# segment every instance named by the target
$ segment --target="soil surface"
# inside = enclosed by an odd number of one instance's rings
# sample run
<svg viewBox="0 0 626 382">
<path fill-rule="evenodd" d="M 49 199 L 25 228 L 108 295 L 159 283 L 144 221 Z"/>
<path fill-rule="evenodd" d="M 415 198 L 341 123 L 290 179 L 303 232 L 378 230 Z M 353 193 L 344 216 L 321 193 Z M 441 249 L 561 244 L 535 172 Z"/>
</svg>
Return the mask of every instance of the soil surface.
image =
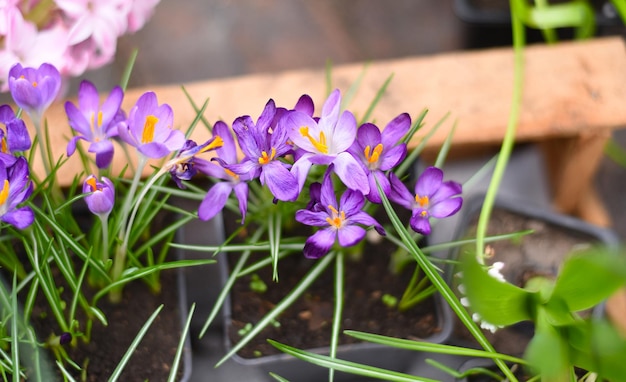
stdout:
<svg viewBox="0 0 626 382">
<path fill-rule="evenodd" d="M 503 209 L 494 209 L 488 227 L 488 235 L 497 235 L 526 230 L 534 230 L 532 234 L 524 236 L 519 241 L 505 240 L 490 243 L 488 251 L 493 255 L 485 261 L 489 265 L 501 260 L 505 265 L 501 272 L 505 279 L 509 282 L 522 287 L 530 277 L 541 275 L 555 278 L 564 259 L 575 250 L 584 248 L 599 240 L 584 233 L 571 230 L 539 220 L 516 214 Z M 534 333 L 534 325 L 530 322 L 522 322 L 499 330 L 494 333 L 483 331 L 498 352 L 518 356 L 522 355 Z M 453 339 L 477 348 L 477 344 L 465 326 L 455 319 Z M 469 228 L 466 236 L 471 237 L 475 236 L 475 228 Z M 470 223 L 470 227 L 475 227 L 477 218 Z M 455 286 L 459 283 L 453 280 Z"/>
<path fill-rule="evenodd" d="M 399 275 L 395 275 L 388 271 L 389 257 L 395 247 L 387 242 L 375 246 L 367 243 L 358 262 L 345 257 L 344 305 L 342 330 L 349 329 L 403 338 L 418 339 L 429 338 L 441 330 L 440 318 L 435 309 L 434 296 L 403 313 L 384 304 L 381 299 L 384 294 L 389 294 L 399 299 L 407 286 L 414 269 L 412 264 Z M 330 341 L 334 303 L 334 267 L 332 262 L 322 276 L 289 308 L 278 319 L 278 326 L 271 325 L 263 331 L 249 344 L 240 351 L 239 355 L 248 358 L 280 353 L 265 341 L 269 338 L 302 349 L 309 349 L 328 346 Z M 235 285 L 231 293 L 232 307 L 232 325 L 229 330 L 230 341 L 235 344 L 242 337 L 237 333 L 249 323 L 255 324 L 290 291 L 316 261 L 303 258 L 302 254 L 296 253 L 279 261 L 279 283 L 271 282 L 272 270 L 269 266 L 256 273 L 268 286 L 266 293 L 252 292 L 249 286 L 251 275 L 241 279 Z M 351 337 L 340 335 L 340 344 L 358 342 Z"/>
<path fill-rule="evenodd" d="M 177 273 L 174 269 L 161 273 L 162 291 L 157 296 L 142 282 L 136 282 L 128 285 L 123 292 L 123 299 L 120 303 L 112 304 L 104 297 L 98 307 L 104 312 L 109 324 L 106 328 L 98 320 L 94 320 L 90 341 L 87 345 L 79 338 L 75 339 L 74 343 L 63 346 L 74 362 L 86 369 L 87 381 L 98 382 L 108 380 L 139 331 L 153 312 L 163 303 L 163 308 L 132 355 L 119 380 L 124 381 L 163 381 L 167 380 L 180 338 L 182 327 L 178 299 Z M 40 310 L 34 313 L 33 325 L 43 342 L 52 333 L 59 334 L 55 321 L 45 317 L 52 317 L 48 311 Z M 77 380 L 81 380 L 80 372 L 72 369 L 70 365 L 65 365 L 67 370 L 71 370 Z M 182 376 L 184 364 L 180 364 L 178 374 Z"/>
</svg>

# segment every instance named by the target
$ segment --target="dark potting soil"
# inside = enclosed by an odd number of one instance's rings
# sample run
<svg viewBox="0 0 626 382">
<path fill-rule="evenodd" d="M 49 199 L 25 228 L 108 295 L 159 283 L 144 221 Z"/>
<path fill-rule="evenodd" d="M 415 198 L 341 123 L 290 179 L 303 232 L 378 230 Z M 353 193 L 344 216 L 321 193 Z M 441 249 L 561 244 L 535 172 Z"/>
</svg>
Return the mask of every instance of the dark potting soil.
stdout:
<svg viewBox="0 0 626 382">
<path fill-rule="evenodd" d="M 489 252 L 493 255 L 486 260 L 487 266 L 499 261 L 505 264 L 501 272 L 507 281 L 521 287 L 533 276 L 555 277 L 564 259 L 575 250 L 585 248 L 599 240 L 584 233 L 567 229 L 544 221 L 521 215 L 502 209 L 495 208 L 492 213 L 487 230 L 487 235 L 497 235 L 532 229 L 534 232 L 515 241 L 509 240 L 502 240 L 488 244 Z M 498 352 L 504 353 L 516 356 L 522 356 L 530 340 L 534 334 L 534 325 L 530 322 L 521 322 L 506 328 L 500 329 L 493 333 L 489 331 L 483 331 L 487 338 Z M 467 329 L 456 317 L 452 338 L 470 346 L 479 347 Z M 475 228 L 468 228 L 467 237 L 475 237 Z M 470 222 L 469 227 L 475 227 L 478 217 Z"/>
<path fill-rule="evenodd" d="M 399 275 L 392 274 L 388 269 L 390 255 L 395 248 L 387 242 L 376 246 L 366 244 L 360 261 L 345 259 L 344 299 L 342 330 L 356 330 L 401 338 L 418 339 L 429 338 L 442 330 L 433 296 L 405 312 L 399 312 L 397 308 L 390 308 L 382 302 L 382 296 L 387 293 L 400 299 L 414 271 L 413 263 Z M 250 358 L 280 353 L 266 342 L 267 338 L 302 349 L 311 349 L 328 346 L 330 342 L 334 304 L 334 266 L 332 262 L 320 278 L 290 307 L 278 317 L 276 325 L 270 325 L 237 354 L 244 358 Z M 268 285 L 265 293 L 252 292 L 249 285 L 252 275 L 241 278 L 234 286 L 231 292 L 232 310 L 232 324 L 228 330 L 231 343 L 236 343 L 242 338 L 238 332 L 248 324 L 255 324 L 283 298 L 302 278 L 316 260 L 305 259 L 302 254 L 296 253 L 278 261 L 279 279 L 278 283 L 272 281 L 272 270 L 269 266 L 256 273 Z M 354 338 L 340 334 L 340 345 L 357 342 Z"/>
<path fill-rule="evenodd" d="M 158 294 L 153 293 L 144 282 L 129 283 L 124 289 L 122 302 L 111 304 L 105 296 L 98 306 L 104 313 L 108 321 L 108 326 L 104 326 L 98 320 L 94 320 L 90 342 L 86 343 L 80 338 L 76 338 L 73 345 L 69 344 L 64 346 L 71 359 L 84 369 L 87 376 L 86 381 L 97 382 L 108 380 L 141 328 L 156 309 L 163 303 L 164 306 L 136 349 L 118 381 L 165 381 L 168 377 L 180 339 L 182 328 L 178 297 L 177 271 L 169 269 L 161 274 L 162 291 Z M 42 341 L 53 333 L 58 334 L 59 330 L 49 311 L 39 310 L 34 312 L 33 324 Z M 70 365 L 65 365 L 66 370 L 70 370 L 77 380 L 81 380 L 81 371 L 75 371 Z M 184 365 L 181 361 L 177 376 L 182 376 Z"/>
</svg>

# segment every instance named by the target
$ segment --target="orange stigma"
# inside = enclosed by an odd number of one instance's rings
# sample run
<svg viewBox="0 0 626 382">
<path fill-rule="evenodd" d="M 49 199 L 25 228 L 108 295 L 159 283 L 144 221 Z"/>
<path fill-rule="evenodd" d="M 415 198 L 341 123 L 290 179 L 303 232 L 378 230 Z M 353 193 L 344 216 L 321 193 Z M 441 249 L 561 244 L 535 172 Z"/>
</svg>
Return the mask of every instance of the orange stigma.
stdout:
<svg viewBox="0 0 626 382">
<path fill-rule="evenodd" d="M 271 161 L 275 158 L 276 153 L 276 149 L 274 148 L 271 149 L 271 153 L 268 157 L 268 155 L 266 151 L 262 151 L 262 155 L 258 159 L 259 164 L 264 165 L 268 164 Z"/>
<path fill-rule="evenodd" d="M 159 120 L 156 116 L 152 115 L 148 115 L 145 122 L 144 127 L 142 134 L 141 143 L 143 144 L 150 143 L 152 142 L 154 138 L 154 134 L 155 126 L 158 122 Z"/>
<path fill-rule="evenodd" d="M 370 146 L 369 145 L 365 147 L 364 152 L 365 157 L 369 163 L 377 163 L 383 150 L 383 146 L 381 142 L 374 147 L 373 151 L 372 151 Z"/>
<path fill-rule="evenodd" d="M 2 190 L 0 190 L 0 205 L 4 205 L 8 197 L 10 189 L 10 184 L 8 180 L 6 178 L 4 181 Z"/>
<path fill-rule="evenodd" d="M 327 155 L 329 151 L 324 132 L 320 132 L 319 139 L 317 140 L 309 134 L 309 130 L 308 126 L 303 126 L 298 130 L 303 137 L 308 138 L 312 145 L 320 152 Z"/>
<path fill-rule="evenodd" d="M 331 205 L 327 206 L 332 212 L 332 217 L 327 217 L 326 220 L 328 224 L 337 229 L 341 228 L 346 219 L 344 211 L 339 212 L 338 210 Z"/>
</svg>

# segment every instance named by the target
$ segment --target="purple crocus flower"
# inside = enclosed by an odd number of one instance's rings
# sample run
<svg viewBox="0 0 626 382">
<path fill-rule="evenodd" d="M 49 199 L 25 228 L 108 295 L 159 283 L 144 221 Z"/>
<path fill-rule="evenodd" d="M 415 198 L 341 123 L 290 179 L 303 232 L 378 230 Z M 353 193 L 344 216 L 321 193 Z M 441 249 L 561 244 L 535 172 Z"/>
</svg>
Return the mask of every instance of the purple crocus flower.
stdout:
<svg viewBox="0 0 626 382">
<path fill-rule="evenodd" d="M 45 111 L 54 100 L 59 92 L 61 85 L 61 77 L 59 71 L 53 65 L 46 63 L 42 64 L 37 69 L 29 67 L 24 68 L 20 63 L 13 65 L 9 72 L 9 88 L 15 103 L 29 114 L 33 121 L 38 124 L 41 120 Z"/>
<path fill-rule="evenodd" d="M 80 134 L 73 137 L 69 142 L 67 148 L 67 155 L 71 156 L 75 151 L 78 139 L 90 142 L 88 151 L 96 154 L 96 164 L 98 168 L 105 168 L 109 166 L 113 158 L 114 148 L 111 139 L 118 135 L 118 126 L 125 118 L 124 113 L 120 109 L 124 94 L 120 86 L 113 88 L 106 100 L 100 106 L 100 98 L 96 87 L 90 81 L 81 81 L 78 92 L 78 108 L 70 101 L 64 103 L 70 126 Z"/>
<path fill-rule="evenodd" d="M 195 164 L 198 159 L 196 155 L 221 147 L 223 144 L 223 139 L 218 135 L 216 135 L 201 145 L 197 145 L 195 141 L 191 140 L 187 140 L 177 155 L 166 166 L 170 166 L 169 173 L 179 188 L 184 189 L 185 187 L 182 182 L 183 180 L 187 181 L 197 174 L 198 171 Z"/>
<path fill-rule="evenodd" d="M 279 158 L 290 152 L 292 148 L 288 143 L 288 137 L 285 130 L 281 124 L 272 129 L 272 125 L 276 112 L 276 108 L 273 100 L 269 100 L 256 124 L 250 116 L 243 116 L 236 119 L 233 123 L 233 128 L 242 151 L 245 155 L 244 160 L 239 164 L 227 166 L 233 172 L 240 175 L 249 175 L 251 180 L 259 176 L 261 184 L 267 185 L 276 199 L 286 201 L 295 200 L 299 193 L 298 184 L 294 176 L 288 171 L 288 165 L 280 161 Z"/>
<path fill-rule="evenodd" d="M 195 163 L 196 168 L 201 172 L 208 175 L 213 178 L 220 179 L 224 181 L 215 183 L 209 190 L 200 205 L 198 211 L 198 215 L 201 220 L 208 220 L 212 218 L 222 211 L 231 193 L 234 192 L 239 202 L 239 209 L 242 216 L 242 224 L 244 223 L 247 210 L 248 186 L 247 182 L 251 179 L 249 174 L 243 174 L 239 175 L 228 169 L 228 165 L 233 165 L 237 163 L 237 147 L 232 133 L 226 124 L 222 121 L 218 121 L 213 128 L 214 137 L 220 137 L 223 142 L 222 146 L 215 150 L 219 158 L 214 158 L 214 163 L 200 158 L 196 158 Z"/>
<path fill-rule="evenodd" d="M 29 170 L 27 160 L 23 157 L 19 157 L 13 166 L 7 167 L 0 161 L 0 220 L 10 224 L 19 229 L 23 229 L 31 225 L 34 220 L 34 214 L 31 208 L 27 206 L 21 207 L 17 206 L 26 201 L 33 191 L 33 185 L 29 178 Z"/>
<path fill-rule="evenodd" d="M 356 159 L 347 151 L 356 138 L 356 120 L 353 114 L 348 111 L 340 112 L 341 94 L 336 90 L 330 94 L 323 107 L 321 116 L 318 121 L 306 113 L 296 110 L 287 113 L 279 123 L 288 133 L 291 140 L 304 154 L 298 156 L 291 170 L 298 180 L 298 184 L 300 191 L 304 184 L 310 168 L 313 164 L 328 165 L 333 164 L 335 173 L 348 188 L 355 190 L 359 190 L 365 194 L 369 194 L 369 185 L 366 174 Z"/>
<path fill-rule="evenodd" d="M 120 138 L 132 146 L 137 148 L 141 155 L 149 158 L 158 159 L 180 149 L 186 141 L 184 134 L 180 131 L 176 130 L 172 130 L 173 120 L 173 112 L 171 108 L 168 104 L 159 105 L 157 99 L 155 92 L 145 92 L 137 101 L 135 105 L 131 110 L 127 122 L 121 125 L 118 130 Z"/>
<path fill-rule="evenodd" d="M 431 228 L 429 220 L 430 217 L 439 218 L 444 218 L 455 214 L 462 207 L 462 198 L 459 196 L 462 191 L 462 187 L 459 183 L 452 181 L 443 182 L 443 171 L 435 167 L 428 167 L 419 177 L 415 185 L 415 194 L 411 194 L 403 183 L 391 172 L 390 177 L 392 191 L 389 199 L 399 204 L 412 211 L 412 215 L 410 219 L 410 225 L 413 230 L 421 234 L 426 235 L 431 234 Z"/>
<path fill-rule="evenodd" d="M 6 132 L 0 129 L 0 160 L 4 163 L 6 167 L 10 167 L 15 163 L 17 159 L 14 154 L 21 151 L 25 151 L 31 148 L 31 142 L 27 127 L 22 119 L 17 118 L 12 108 L 8 105 L 2 105 L 0 108 L 0 122 L 6 126 Z"/>
<path fill-rule="evenodd" d="M 406 144 L 399 142 L 409 129 L 411 124 L 411 119 L 408 114 L 403 113 L 388 123 L 381 133 L 378 127 L 370 123 L 363 124 L 357 131 L 357 138 L 348 151 L 356 158 L 359 158 L 363 169 L 367 175 L 370 189 L 370 192 L 366 195 L 369 201 L 380 204 L 381 200 L 380 196 L 377 190 L 376 181 L 380 184 L 386 196 L 390 196 L 391 186 L 384 172 L 393 168 L 397 165 L 405 158 L 407 151 Z"/>
<path fill-rule="evenodd" d="M 89 175 L 83 184 L 83 193 L 91 193 L 84 198 L 90 211 L 94 214 L 107 216 L 112 211 L 115 201 L 115 190 L 113 182 L 106 177 L 102 177 L 100 182 L 94 175 Z"/>
<path fill-rule="evenodd" d="M 330 166 L 325 175 L 321 187 L 320 200 L 314 204 L 314 208 L 297 210 L 295 217 L 297 221 L 307 225 L 319 227 L 321 228 L 306 240 L 303 252 L 306 258 L 317 259 L 327 254 L 337 240 L 341 247 L 353 246 L 363 239 L 366 233 L 365 229 L 359 225 L 372 226 L 382 235 L 386 234 L 383 227 L 372 217 L 361 209 L 366 202 L 363 194 L 358 191 L 347 189 L 342 195 L 338 204 L 336 198 L 331 175 L 333 166 Z"/>
</svg>

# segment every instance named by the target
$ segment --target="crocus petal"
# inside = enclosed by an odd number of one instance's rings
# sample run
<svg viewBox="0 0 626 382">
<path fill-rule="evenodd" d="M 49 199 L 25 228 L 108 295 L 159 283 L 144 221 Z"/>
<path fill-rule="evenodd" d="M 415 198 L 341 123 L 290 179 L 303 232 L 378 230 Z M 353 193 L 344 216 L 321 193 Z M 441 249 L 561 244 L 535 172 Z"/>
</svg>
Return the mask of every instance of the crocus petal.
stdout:
<svg viewBox="0 0 626 382">
<path fill-rule="evenodd" d="M 307 239 L 304 246 L 303 253 L 306 258 L 313 259 L 318 259 L 322 257 L 328 253 L 334 244 L 336 235 L 335 231 L 332 229 L 321 229 Z"/>
<path fill-rule="evenodd" d="M 365 202 L 362 192 L 349 189 L 342 194 L 339 204 L 339 209 L 344 211 L 348 217 L 360 211 Z"/>
<path fill-rule="evenodd" d="M 456 182 L 452 181 L 448 181 L 442 183 L 441 187 L 430 197 L 431 204 L 435 204 L 441 201 L 462 193 L 462 185 Z"/>
<path fill-rule="evenodd" d="M 386 171 L 391 169 L 401 162 L 405 158 L 407 151 L 406 145 L 402 144 L 401 145 L 397 145 L 384 150 L 384 154 L 382 156 L 379 160 L 379 169 L 382 171 Z"/>
<path fill-rule="evenodd" d="M 317 226 L 321 227 L 324 226 L 328 226 L 327 218 L 328 214 L 324 211 L 298 210 L 295 215 L 295 220 L 303 224 L 311 226 Z"/>
<path fill-rule="evenodd" d="M 377 204 L 381 204 L 382 202 L 381 196 L 380 196 L 376 182 L 378 179 L 378 183 L 382 189 L 384 194 L 389 198 L 391 194 L 391 185 L 389 181 L 383 172 L 378 170 L 376 171 L 372 171 L 368 176 L 368 180 L 370 188 L 370 192 L 367 195 L 367 199 L 372 202 Z"/>
<path fill-rule="evenodd" d="M 386 234 L 385 230 L 379 222 L 371 216 L 365 212 L 361 211 L 356 214 L 350 216 L 350 223 L 352 224 L 356 223 L 361 224 L 367 226 L 372 226 L 380 235 L 385 236 Z"/>
<path fill-rule="evenodd" d="M 325 102 L 323 106 L 321 115 L 321 119 L 327 119 L 331 121 L 337 121 L 340 112 L 341 96 L 339 89 L 335 89 L 329 96 Z"/>
<path fill-rule="evenodd" d="M 356 244 L 363 239 L 366 233 L 365 229 L 359 226 L 355 225 L 347 225 L 340 228 L 337 232 L 338 239 L 339 243 L 342 247 L 348 247 L 352 246 Z"/>
<path fill-rule="evenodd" d="M 438 168 L 431 166 L 424 170 L 417 180 L 415 187 L 415 194 L 422 196 L 430 196 L 438 190 L 442 183 L 443 175 L 443 171 Z"/>
<path fill-rule="evenodd" d="M 312 164 L 309 160 L 311 154 L 307 153 L 299 158 L 293 165 L 290 170 L 290 171 L 298 181 L 298 192 L 300 192 L 304 185 L 309 171 Z"/>
<path fill-rule="evenodd" d="M 429 210 L 430 215 L 436 218 L 444 218 L 452 215 L 459 211 L 462 206 L 462 198 L 459 197 L 455 198 L 450 198 L 442 201 L 431 206 Z"/>
<path fill-rule="evenodd" d="M 310 96 L 309 96 L 305 94 L 300 97 L 295 106 L 294 109 L 295 110 L 302 112 L 310 116 L 313 116 L 314 110 L 314 105 L 313 101 Z"/>
<path fill-rule="evenodd" d="M 255 131 L 256 130 L 254 122 L 250 116 L 244 116 L 236 119 L 232 124 L 233 130 L 237 136 L 240 148 L 245 155 L 250 158 L 257 158 L 261 155 L 262 147 L 266 145 L 263 139 L 262 140 L 261 134 Z"/>
<path fill-rule="evenodd" d="M 298 183 L 295 177 L 285 168 L 281 162 L 276 161 L 272 161 L 262 167 L 261 178 L 261 183 L 266 184 L 272 193 L 278 200 L 289 201 L 297 199 L 299 192 Z"/>
<path fill-rule="evenodd" d="M 226 162 L 230 164 L 236 163 L 237 159 L 237 153 L 235 141 L 232 133 L 227 124 L 222 121 L 219 121 L 214 124 L 213 129 L 213 136 L 220 136 L 224 143 L 223 143 L 222 147 L 216 149 L 217 155 Z"/>
<path fill-rule="evenodd" d="M 7 132 L 7 143 L 9 148 L 12 152 L 19 151 L 25 151 L 30 149 L 32 143 L 26 126 L 23 120 L 16 118 L 6 124 Z"/>
<path fill-rule="evenodd" d="M 389 174 L 389 178 L 391 185 L 391 192 L 389 195 L 389 199 L 394 202 L 406 208 L 407 209 L 411 210 L 413 206 L 414 195 L 409 192 L 407 188 L 401 180 L 392 172 Z"/>
<path fill-rule="evenodd" d="M 375 125 L 371 123 L 365 123 L 358 128 L 357 132 L 357 136 L 356 140 L 363 150 L 367 146 L 374 148 L 377 144 L 381 143 L 381 134 L 379 128 Z"/>
<path fill-rule="evenodd" d="M 320 191 L 320 199 L 321 203 L 324 208 L 328 208 L 329 205 L 337 209 L 339 208 L 336 198 L 335 193 L 335 189 L 333 185 L 331 174 L 335 167 L 331 165 L 327 170 L 324 175 Z"/>
<path fill-rule="evenodd" d="M 23 207 L 10 211 L 3 215 L 0 219 L 1 220 L 14 226 L 19 229 L 24 229 L 31 225 L 34 221 L 34 214 L 30 207 Z"/>
<path fill-rule="evenodd" d="M 398 144 L 402 138 L 406 135 L 411 125 L 411 119 L 408 113 L 402 113 L 395 118 L 386 125 L 382 132 L 381 143 L 386 147 L 392 147 Z"/>
<path fill-rule="evenodd" d="M 423 217 L 418 214 L 411 217 L 410 221 L 410 225 L 413 230 L 418 233 L 425 235 L 429 235 L 431 232 L 431 227 L 428 218 Z"/>
<path fill-rule="evenodd" d="M 166 145 L 158 142 L 150 142 L 152 143 L 143 144 L 138 147 L 139 152 L 145 156 L 149 158 L 157 159 L 162 158 L 170 153 L 174 150 L 170 150 Z"/>
<path fill-rule="evenodd" d="M 114 154 L 113 147 L 111 144 L 111 148 L 110 150 L 106 150 L 100 151 L 96 153 L 96 166 L 101 169 L 107 168 L 111 164 Z"/>
<path fill-rule="evenodd" d="M 108 96 L 103 103 L 100 109 L 102 112 L 103 125 L 109 124 L 116 116 L 120 109 L 123 100 L 124 94 L 122 89 L 118 85 L 111 90 Z"/>
<path fill-rule="evenodd" d="M 355 190 L 359 190 L 364 194 L 368 194 L 370 190 L 367 176 L 355 158 L 349 152 L 343 152 L 338 155 L 333 162 L 335 172 L 345 185 L 349 188 Z"/>
<path fill-rule="evenodd" d="M 198 209 L 198 215 L 201 220 L 208 221 L 222 211 L 232 190 L 232 186 L 227 182 L 219 182 L 212 186 L 205 196 Z"/>
<path fill-rule="evenodd" d="M 86 113 L 86 115 L 97 112 L 99 108 L 99 95 L 97 89 L 94 84 L 86 80 L 82 80 L 79 86 L 78 95 L 78 99 L 79 109 Z"/>
<path fill-rule="evenodd" d="M 71 102 L 67 101 L 65 104 L 65 109 L 68 120 L 70 127 L 76 131 L 81 134 L 87 139 L 91 141 L 93 138 L 93 134 L 90 123 L 85 117 L 81 111 Z"/>
<path fill-rule="evenodd" d="M 239 202 L 239 207 L 242 218 L 241 224 L 244 224 L 247 210 L 248 188 L 248 184 L 244 182 L 240 182 L 234 186 L 234 191 L 237 198 Z"/>
<path fill-rule="evenodd" d="M 352 144 L 356 138 L 357 126 L 356 120 L 353 114 L 348 111 L 344 111 L 341 116 L 334 129 L 331 140 L 331 153 L 340 153 L 346 151 Z"/>
<path fill-rule="evenodd" d="M 309 116 L 303 113 L 295 111 L 291 112 L 287 113 L 279 123 L 284 124 L 283 128 L 286 130 L 291 141 L 297 146 L 308 152 L 317 153 L 318 151 L 316 147 L 311 142 L 308 137 L 303 135 L 300 130 L 303 127 L 308 127 L 310 135 L 318 139 L 320 133 L 320 129 L 315 121 Z"/>
</svg>

